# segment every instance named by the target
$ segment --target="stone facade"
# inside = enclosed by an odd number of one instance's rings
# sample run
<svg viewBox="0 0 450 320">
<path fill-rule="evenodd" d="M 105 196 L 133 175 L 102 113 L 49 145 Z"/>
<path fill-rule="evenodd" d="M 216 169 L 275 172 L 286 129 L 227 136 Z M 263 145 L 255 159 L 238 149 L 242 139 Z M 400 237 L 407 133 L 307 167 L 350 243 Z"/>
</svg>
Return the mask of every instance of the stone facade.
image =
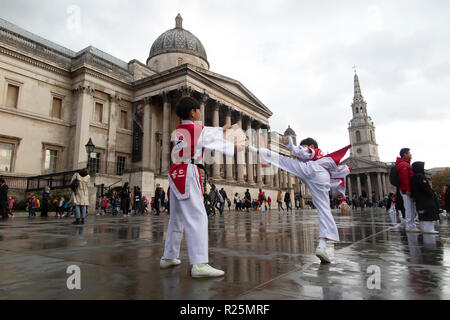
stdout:
<svg viewBox="0 0 450 320">
<path fill-rule="evenodd" d="M 175 105 L 182 96 L 190 95 L 201 103 L 204 124 L 218 126 L 237 123 L 251 137 L 253 145 L 259 145 L 260 141 L 286 155 L 289 151 L 277 141 L 283 136 L 270 130 L 269 121 L 272 112 L 238 81 L 210 71 L 206 53 L 197 38 L 183 28 L 178 16 L 175 32 L 186 36 L 171 43 L 164 36 L 161 48 L 152 50 L 146 65 L 136 60 L 127 63 L 91 46 L 77 53 L 35 35 L 0 18 L 0 115 L 1 121 L 0 136 L 2 175 L 31 176 L 78 169 L 85 166 L 88 158 L 84 145 L 91 139 L 96 146 L 90 163 L 96 170 L 95 185 L 118 186 L 125 181 L 140 187 L 149 198 L 153 194 L 156 183 L 168 188 L 167 173 L 170 166 L 171 134 L 180 122 L 175 113 Z M 243 150 L 233 159 L 227 159 L 220 155 L 213 155 L 219 162 L 206 166 L 211 180 L 219 186 L 224 186 L 229 194 L 249 188 L 254 192 L 262 187 L 275 201 L 277 190 L 290 190 L 308 198 L 309 194 L 299 180 L 279 170 L 275 171 L 270 167 L 263 168 L 259 161 L 249 162 L 251 155 Z M 133 106 L 140 102 L 143 108 L 142 131 L 142 156 L 139 162 L 132 162 L 133 128 Z"/>
</svg>

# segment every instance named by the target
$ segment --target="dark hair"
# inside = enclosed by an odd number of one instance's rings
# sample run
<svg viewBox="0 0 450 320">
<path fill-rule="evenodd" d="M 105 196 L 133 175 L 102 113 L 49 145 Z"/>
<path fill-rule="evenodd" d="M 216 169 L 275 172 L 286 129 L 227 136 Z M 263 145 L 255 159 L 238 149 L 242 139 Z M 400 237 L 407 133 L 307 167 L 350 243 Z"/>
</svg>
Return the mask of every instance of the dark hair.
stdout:
<svg viewBox="0 0 450 320">
<path fill-rule="evenodd" d="M 4 178 L 0 178 L 0 183 L 5 183 L 5 179 Z"/>
<path fill-rule="evenodd" d="M 306 146 L 312 145 L 316 148 L 318 148 L 318 144 L 314 139 L 310 138 L 307 138 L 303 140 L 300 143 L 300 145 L 308 145 Z"/>
<path fill-rule="evenodd" d="M 199 105 L 198 101 L 191 97 L 183 97 L 178 103 L 176 107 L 176 114 L 183 120 L 184 120 L 188 119 L 190 111 L 193 109 L 200 109 L 200 105 Z"/>
<path fill-rule="evenodd" d="M 410 149 L 408 148 L 402 148 L 400 151 L 400 157 L 404 158 L 402 157 L 410 151 Z"/>
</svg>

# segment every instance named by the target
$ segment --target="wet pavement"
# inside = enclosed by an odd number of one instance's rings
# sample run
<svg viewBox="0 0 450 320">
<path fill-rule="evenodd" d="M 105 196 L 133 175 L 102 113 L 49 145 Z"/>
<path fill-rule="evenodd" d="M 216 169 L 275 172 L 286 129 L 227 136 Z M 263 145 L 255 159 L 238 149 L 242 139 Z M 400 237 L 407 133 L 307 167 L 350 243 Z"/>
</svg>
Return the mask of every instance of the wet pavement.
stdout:
<svg viewBox="0 0 450 320">
<path fill-rule="evenodd" d="M 278 211 L 239 213 L 226 211 L 222 216 L 209 217 L 209 230 L 210 264 L 227 272 L 222 279 L 194 279 L 190 278 L 186 244 L 182 241 L 181 256 L 182 264 L 172 269 L 159 270 L 159 260 L 163 251 L 165 233 L 169 219 L 167 215 L 157 216 L 103 217 L 89 216 L 83 226 L 72 225 L 70 219 L 16 217 L 0 224 L 0 299 L 234 299 L 283 299 L 450 299 L 450 225 L 445 217 L 437 228 L 441 235 L 406 234 L 394 217 L 382 209 L 367 209 L 362 212 L 358 210 L 345 217 L 338 211 L 333 212 L 342 242 L 328 244 L 328 251 L 333 261 L 332 265 L 321 265 L 314 252 L 318 242 L 318 219 L 314 210 L 300 210 L 288 214 Z M 67 268 L 72 265 L 80 266 L 81 273 L 81 290 L 69 290 L 66 284 L 68 277 Z M 378 273 L 379 287 L 375 279 Z"/>
</svg>

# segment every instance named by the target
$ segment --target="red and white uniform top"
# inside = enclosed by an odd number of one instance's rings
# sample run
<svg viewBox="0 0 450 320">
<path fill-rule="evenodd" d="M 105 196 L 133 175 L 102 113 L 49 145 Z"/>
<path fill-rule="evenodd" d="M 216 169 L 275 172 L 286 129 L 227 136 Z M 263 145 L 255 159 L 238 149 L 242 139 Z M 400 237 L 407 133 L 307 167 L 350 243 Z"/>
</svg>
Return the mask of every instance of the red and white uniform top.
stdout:
<svg viewBox="0 0 450 320">
<path fill-rule="evenodd" d="M 300 161 L 305 162 L 312 161 L 318 165 L 328 170 L 330 174 L 330 178 L 331 189 L 334 196 L 340 195 L 345 197 L 345 179 L 351 170 L 347 165 L 341 165 L 339 164 L 341 160 L 345 155 L 351 145 L 345 147 L 332 153 L 325 155 L 323 153 L 320 149 L 312 149 L 308 147 L 298 146 L 294 145 L 291 136 L 289 139 L 287 147 L 295 157 L 296 156 Z"/>
<path fill-rule="evenodd" d="M 184 120 L 177 127 L 172 136 L 172 140 L 174 144 L 171 155 L 173 163 L 169 171 L 168 177 L 170 186 L 179 200 L 189 199 L 191 182 L 199 183 L 202 189 L 200 170 L 192 161 L 196 163 L 202 163 L 204 149 L 213 150 L 220 152 L 231 157 L 234 155 L 234 144 L 224 139 L 223 129 L 220 127 L 205 127 L 188 120 Z"/>
</svg>

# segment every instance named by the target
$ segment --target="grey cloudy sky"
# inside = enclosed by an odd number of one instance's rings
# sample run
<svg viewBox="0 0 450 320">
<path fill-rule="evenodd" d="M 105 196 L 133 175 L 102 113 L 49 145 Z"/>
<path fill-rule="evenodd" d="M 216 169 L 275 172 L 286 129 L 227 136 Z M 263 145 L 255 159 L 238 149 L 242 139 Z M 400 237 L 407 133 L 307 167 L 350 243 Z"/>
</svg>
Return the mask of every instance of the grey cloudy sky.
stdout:
<svg viewBox="0 0 450 320">
<path fill-rule="evenodd" d="M 127 1 L 115 0 L 67 1 L 63 0 L 11 1 L 0 0 L 0 17 L 40 36 L 77 52 L 90 44 L 126 62 L 135 59 L 145 63 L 152 43 L 163 32 L 174 27 L 174 18 L 179 13 L 184 17 L 183 27 L 197 36 L 205 47 L 212 71 L 239 80 L 275 113 L 270 119 L 272 129 L 282 133 L 290 125 L 300 138 L 310 136 L 317 139 L 322 150 L 331 152 L 349 143 L 348 123 L 352 115 L 350 106 L 353 98 L 353 67 L 356 63 L 363 95 L 368 105 L 368 111 L 376 126 L 376 134 L 381 161 L 393 161 L 403 146 L 412 148 L 413 160 L 426 161 L 426 168 L 450 165 L 449 131 L 450 125 L 450 22 L 450 1 L 376 1 L 230 0 L 226 1 L 206 0 Z M 80 24 L 74 27 L 71 8 L 74 4 L 80 11 Z"/>
</svg>

